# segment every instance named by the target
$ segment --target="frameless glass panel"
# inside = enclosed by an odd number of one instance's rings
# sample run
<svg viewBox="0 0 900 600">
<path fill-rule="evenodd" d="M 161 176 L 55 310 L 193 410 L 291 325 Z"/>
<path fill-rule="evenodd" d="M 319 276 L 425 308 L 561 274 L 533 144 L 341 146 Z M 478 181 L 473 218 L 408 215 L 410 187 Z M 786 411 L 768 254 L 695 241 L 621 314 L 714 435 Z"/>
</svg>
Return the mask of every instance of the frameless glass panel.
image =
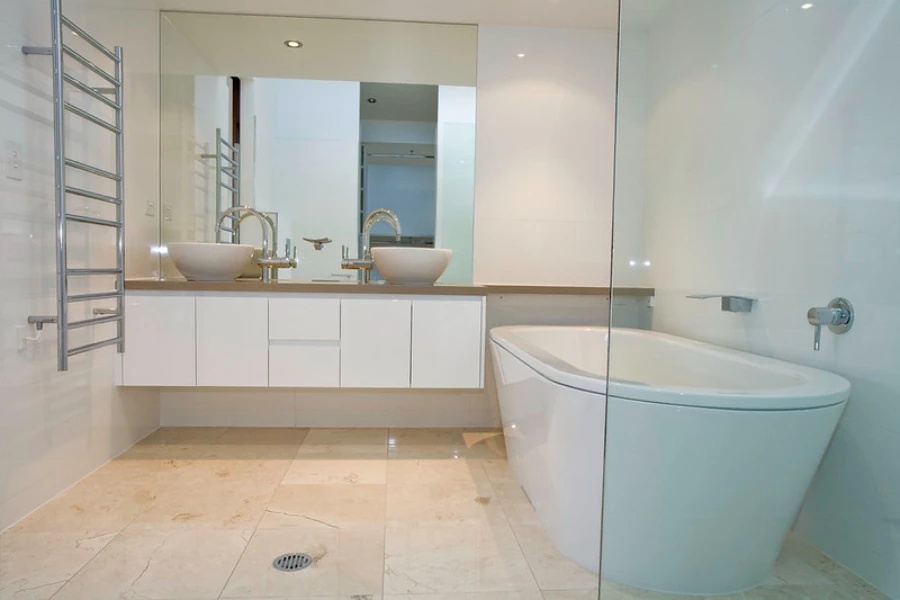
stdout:
<svg viewBox="0 0 900 600">
<path fill-rule="evenodd" d="M 602 550 L 602 598 L 659 598 L 658 591 L 700 597 L 885 599 L 900 598 L 900 198 L 900 5 L 892 0 L 765 0 L 623 0 L 621 4 L 613 275 Z M 654 288 L 653 296 L 634 298 L 618 291 L 640 285 Z"/>
</svg>

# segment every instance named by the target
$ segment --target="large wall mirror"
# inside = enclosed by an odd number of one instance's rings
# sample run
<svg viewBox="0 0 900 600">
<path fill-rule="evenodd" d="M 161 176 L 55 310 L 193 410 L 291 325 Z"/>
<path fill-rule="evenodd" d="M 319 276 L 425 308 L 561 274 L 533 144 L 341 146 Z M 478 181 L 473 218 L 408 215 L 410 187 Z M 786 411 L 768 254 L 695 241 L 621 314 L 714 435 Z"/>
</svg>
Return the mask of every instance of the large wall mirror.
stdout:
<svg viewBox="0 0 900 600">
<path fill-rule="evenodd" d="M 452 249 L 453 256 L 442 282 L 471 283 L 474 195 L 476 27 L 452 25 L 163 12 L 161 21 L 161 246 L 178 241 L 261 243 L 261 227 L 257 219 L 244 219 L 234 234 L 215 230 L 223 211 L 234 205 L 252 206 L 274 223 L 281 252 L 289 238 L 298 250 L 298 268 L 279 270 L 279 278 L 318 281 L 356 280 L 358 271 L 340 269 L 343 245 L 354 258 L 359 252 L 361 227 L 371 212 L 382 207 L 395 213 L 402 229 L 398 240 L 390 224 L 378 222 L 371 229 L 371 246 L 398 244 Z M 162 266 L 165 277 L 180 276 L 164 253 Z M 259 276 L 252 268 L 246 276 Z"/>
</svg>

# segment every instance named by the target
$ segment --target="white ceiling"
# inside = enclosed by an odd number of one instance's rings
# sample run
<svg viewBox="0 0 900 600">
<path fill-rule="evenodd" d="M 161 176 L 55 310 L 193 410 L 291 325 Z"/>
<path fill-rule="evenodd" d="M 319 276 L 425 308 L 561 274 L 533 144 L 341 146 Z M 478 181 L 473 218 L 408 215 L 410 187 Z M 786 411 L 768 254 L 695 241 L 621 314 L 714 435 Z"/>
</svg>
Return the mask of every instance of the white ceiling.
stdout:
<svg viewBox="0 0 900 600">
<path fill-rule="evenodd" d="M 614 29 L 617 25 L 617 0 L 156 0 L 161 10 L 288 16 L 323 17 L 452 23 Z"/>
<path fill-rule="evenodd" d="M 165 74 L 210 74 L 246 77 L 336 80 L 475 86 L 477 28 L 470 26 L 363 20 L 308 18 L 166 12 L 161 31 L 161 68 Z M 283 42 L 294 39 L 305 44 L 299 49 L 288 49 Z"/>
<path fill-rule="evenodd" d="M 378 120 L 397 120 L 431 122 L 437 122 L 438 96 L 438 87 L 429 85 L 419 85 L 361 82 L 360 87 L 360 118 Z M 376 104 L 369 103 L 367 98 L 375 98 Z"/>
</svg>

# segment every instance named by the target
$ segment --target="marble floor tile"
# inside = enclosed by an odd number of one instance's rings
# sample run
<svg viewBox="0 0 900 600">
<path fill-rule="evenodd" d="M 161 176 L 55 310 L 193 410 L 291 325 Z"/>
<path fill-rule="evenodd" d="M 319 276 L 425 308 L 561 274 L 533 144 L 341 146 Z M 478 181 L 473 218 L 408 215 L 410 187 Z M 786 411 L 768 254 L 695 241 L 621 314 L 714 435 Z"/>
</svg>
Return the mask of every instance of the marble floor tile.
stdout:
<svg viewBox="0 0 900 600">
<path fill-rule="evenodd" d="M 209 457 L 226 459 L 250 459 L 291 460 L 295 457 L 309 430 L 297 428 L 230 428 L 210 446 Z"/>
<path fill-rule="evenodd" d="M 517 591 L 513 592 L 484 592 L 462 593 L 415 594 L 393 594 L 384 596 L 384 600 L 543 600 L 541 593 L 532 591 Z"/>
<path fill-rule="evenodd" d="M 501 506 L 496 500 L 492 488 L 486 480 L 463 484 L 458 483 L 393 485 L 387 486 L 387 495 L 386 518 L 388 522 L 412 522 L 427 521 L 458 522 L 472 520 L 498 520 L 505 523 L 506 519 Z"/>
<path fill-rule="evenodd" d="M 152 458 L 185 460 L 206 456 L 217 440 L 226 432 L 226 428 L 218 427 L 165 427 L 157 430 L 124 453 L 121 457 L 128 458 Z"/>
<path fill-rule="evenodd" d="M 121 598 L 164 600 L 174 599 L 211 600 L 217 598 L 245 548 L 252 532 L 232 530 L 209 531 L 175 531 L 129 534 L 121 534 L 110 543 L 54 596 L 54 600 L 117 600 Z"/>
<path fill-rule="evenodd" d="M 47 600 L 115 538 L 115 533 L 102 535 L 54 532 L 35 533 L 7 533 L 0 536 L 0 597 L 4 600 Z"/>
<path fill-rule="evenodd" d="M 516 539 L 505 522 L 483 520 L 445 523 L 440 522 L 388 523 L 385 541 L 385 595 L 447 592 L 464 592 L 537 591 L 537 586 Z"/>
<path fill-rule="evenodd" d="M 502 505 L 513 504 L 530 504 L 530 501 L 522 488 L 516 480 L 508 464 L 507 460 L 503 459 L 483 460 L 483 465 L 493 488 L 497 499 Z"/>
<path fill-rule="evenodd" d="M 371 457 L 367 458 L 346 458 L 340 455 L 316 456 L 301 455 L 292 462 L 283 478 L 283 485 L 385 485 L 387 480 L 387 459 Z"/>
<path fill-rule="evenodd" d="M 227 469 L 216 471 L 203 471 L 175 483 L 159 494 L 129 525 L 128 531 L 180 529 L 255 529 L 277 487 L 270 477 L 257 478 L 250 474 L 241 475 Z"/>
<path fill-rule="evenodd" d="M 460 458 L 486 459 L 501 458 L 506 456 L 502 431 L 496 430 L 425 429 L 390 429 L 388 443 L 389 458 L 447 459 Z"/>
<path fill-rule="evenodd" d="M 325 528 L 340 529 L 379 526 L 383 526 L 385 518 L 386 485 L 285 485 L 279 486 L 269 504 L 259 525 L 259 529 L 290 529 Z"/>
<path fill-rule="evenodd" d="M 428 485 L 430 484 L 466 486 L 490 486 L 490 481 L 484 468 L 482 459 L 392 459 L 387 462 L 387 483 L 392 486 Z"/>
<path fill-rule="evenodd" d="M 15 532 L 89 532 L 93 534 L 116 533 L 126 527 L 162 493 L 172 483 L 163 471 L 162 462 L 141 460 L 131 461 L 118 459 L 109 463 L 59 495 L 11 528 Z"/>
<path fill-rule="evenodd" d="M 299 448 L 298 459 L 310 455 L 340 455 L 347 458 L 387 458 L 388 434 L 387 429 L 324 429 L 311 429 Z"/>
<path fill-rule="evenodd" d="M 537 582 L 542 590 L 578 590 L 589 589 L 597 585 L 597 575 L 579 566 L 559 552 L 543 528 L 530 504 L 514 504 L 503 507 L 507 517 Z"/>
<path fill-rule="evenodd" d="M 543 591 L 543 600 L 598 600 L 599 591 L 595 589 L 587 590 L 567 590 Z M 603 589 L 603 596 L 599 596 L 599 600 L 633 600 L 626 593 L 618 590 L 611 590 Z"/>
<path fill-rule="evenodd" d="M 254 535 L 222 594 L 222 598 L 287 597 L 327 596 L 350 597 L 354 595 L 381 594 L 382 590 L 384 529 L 379 527 L 359 529 L 336 529 L 328 528 L 293 530 L 258 530 Z M 294 572 L 282 572 L 272 568 L 272 561 L 282 553 L 304 552 L 313 556 L 315 563 L 306 569 Z"/>
</svg>

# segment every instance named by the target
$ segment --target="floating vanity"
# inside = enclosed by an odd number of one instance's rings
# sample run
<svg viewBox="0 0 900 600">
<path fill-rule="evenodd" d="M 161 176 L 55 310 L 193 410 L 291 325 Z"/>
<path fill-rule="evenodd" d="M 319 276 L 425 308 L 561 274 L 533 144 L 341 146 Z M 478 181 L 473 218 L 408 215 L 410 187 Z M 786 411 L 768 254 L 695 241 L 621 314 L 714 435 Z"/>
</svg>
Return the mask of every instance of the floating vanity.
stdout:
<svg viewBox="0 0 900 600">
<path fill-rule="evenodd" d="M 255 282 L 192 282 L 181 280 L 126 280 L 126 346 L 122 366 L 122 384 L 126 386 L 192 387 L 385 388 L 471 389 L 483 387 L 486 289 L 475 286 L 401 286 L 347 283 Z"/>
</svg>

